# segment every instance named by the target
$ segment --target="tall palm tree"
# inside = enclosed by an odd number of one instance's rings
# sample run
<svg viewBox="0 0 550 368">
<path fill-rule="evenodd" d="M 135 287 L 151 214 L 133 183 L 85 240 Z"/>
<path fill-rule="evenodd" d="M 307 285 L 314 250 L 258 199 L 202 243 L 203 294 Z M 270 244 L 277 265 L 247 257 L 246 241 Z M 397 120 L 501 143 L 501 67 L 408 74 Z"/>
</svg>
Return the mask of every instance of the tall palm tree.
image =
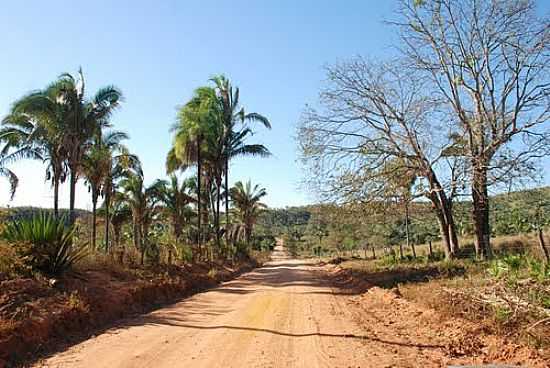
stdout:
<svg viewBox="0 0 550 368">
<path fill-rule="evenodd" d="M 9 114 L 2 120 L 1 139 L 6 142 L 5 150 L 15 149 L 21 152 L 27 152 L 27 155 L 21 155 L 20 157 L 39 159 L 47 163 L 46 174 L 46 179 L 51 181 L 54 191 L 54 215 L 58 217 L 59 187 L 65 180 L 67 171 L 66 162 L 66 152 L 63 143 L 63 121 L 65 114 L 65 107 L 51 87 L 46 89 L 32 92 L 21 98 L 14 103 Z"/>
<path fill-rule="evenodd" d="M 195 90 L 191 99 L 178 110 L 176 123 L 173 128 L 174 134 L 173 145 L 168 154 L 166 165 L 169 174 L 179 170 L 184 170 L 196 164 L 197 170 L 197 218 L 198 226 L 197 247 L 200 251 L 202 239 L 202 223 L 206 214 L 206 202 L 203 197 L 203 189 L 205 174 L 205 162 L 213 162 L 209 159 L 214 151 L 212 142 L 215 141 L 216 132 L 219 131 L 219 115 L 216 110 L 216 101 L 214 89 L 209 87 L 200 87 Z"/>
<path fill-rule="evenodd" d="M 105 183 L 107 179 L 111 174 L 114 157 L 121 152 L 127 152 L 126 148 L 121 142 L 129 137 L 126 133 L 118 131 L 108 131 L 96 135 L 82 158 L 82 173 L 89 187 L 92 198 L 92 246 L 94 250 L 96 246 L 96 236 L 97 232 L 96 225 L 97 203 L 100 196 L 105 193 Z M 105 220 L 107 225 L 108 219 Z M 107 244 L 105 249 L 108 250 Z"/>
<path fill-rule="evenodd" d="M 266 128 L 271 129 L 271 125 L 268 119 L 264 116 L 258 113 L 246 113 L 244 108 L 240 106 L 239 95 L 239 87 L 234 88 L 229 80 L 223 75 L 219 75 L 210 79 L 215 86 L 220 108 L 224 130 L 223 137 L 223 149 L 222 153 L 223 169 L 225 180 L 225 200 L 226 226 L 229 226 L 229 163 L 232 158 L 247 155 L 265 157 L 270 155 L 269 151 L 265 146 L 256 144 L 249 145 L 244 142 L 248 136 L 252 135 L 253 131 L 246 125 L 254 122 L 262 124 Z"/>
<path fill-rule="evenodd" d="M 240 180 L 230 190 L 230 194 L 234 209 L 235 216 L 240 222 L 244 228 L 246 245 L 250 245 L 251 238 L 253 233 L 253 228 L 261 211 L 267 206 L 259 201 L 268 194 L 264 188 L 262 188 L 257 184 L 253 186 L 249 180 L 245 185 Z"/>
<path fill-rule="evenodd" d="M 175 175 L 170 175 L 170 181 L 162 180 L 157 180 L 151 187 L 153 194 L 163 206 L 162 210 L 171 220 L 172 229 L 176 247 L 177 248 L 189 215 L 189 204 L 196 200 L 188 193 L 193 186 L 192 179 L 185 180 L 180 183 L 179 178 Z M 171 253 L 172 249 L 170 247 L 169 252 L 169 264 L 172 258 Z"/>
<path fill-rule="evenodd" d="M 47 88 L 47 93 L 57 96 L 57 100 L 63 104 L 63 145 L 66 151 L 68 168 L 70 175 L 70 217 L 74 220 L 76 185 L 82 170 L 82 162 L 85 154 L 94 137 L 101 132 L 102 128 L 110 126 L 109 121 L 111 115 L 120 105 L 122 98 L 122 92 L 114 86 L 101 87 L 90 100 L 86 97 L 85 80 L 81 68 L 76 77 L 66 72 L 60 76 L 57 81 Z"/>
</svg>

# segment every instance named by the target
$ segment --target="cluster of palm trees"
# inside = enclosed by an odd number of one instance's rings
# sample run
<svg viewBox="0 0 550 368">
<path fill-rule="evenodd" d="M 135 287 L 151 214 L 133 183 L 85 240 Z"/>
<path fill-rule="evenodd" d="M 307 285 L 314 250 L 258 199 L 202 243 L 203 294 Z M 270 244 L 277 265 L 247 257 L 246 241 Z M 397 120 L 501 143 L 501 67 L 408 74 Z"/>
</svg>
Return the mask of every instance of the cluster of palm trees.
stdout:
<svg viewBox="0 0 550 368">
<path fill-rule="evenodd" d="M 260 199 L 266 195 L 265 190 L 257 187 L 251 188 L 250 182 L 246 187 L 239 181 L 233 188 L 229 188 L 229 164 L 232 159 L 239 156 L 252 156 L 265 157 L 271 154 L 262 144 L 248 144 L 247 140 L 253 133 L 254 124 L 259 124 L 267 128 L 271 128 L 269 120 L 261 114 L 246 112 L 239 102 L 239 88 L 234 88 L 226 77 L 220 75 L 210 79 L 210 85 L 197 88 L 189 101 L 179 108 L 176 123 L 173 128 L 174 136 L 173 145 L 168 154 L 166 164 L 168 173 L 196 167 L 195 183 L 197 196 L 196 203 L 197 232 L 195 239 L 199 253 L 202 244 L 213 240 L 217 250 L 230 252 L 235 250 L 234 246 L 239 237 L 235 234 L 244 234 L 243 241 L 250 244 L 252 227 L 261 204 Z M 231 198 L 251 197 L 249 201 L 234 201 L 235 209 L 233 217 L 229 208 Z M 225 223 L 222 227 L 222 216 L 220 206 L 223 201 L 225 208 Z M 242 203 L 255 209 L 244 209 L 237 207 Z M 222 237 L 225 237 L 225 248 L 222 242 Z"/>
<path fill-rule="evenodd" d="M 59 217 L 59 186 L 68 179 L 69 183 L 69 220 L 74 223 L 75 216 L 76 184 L 81 179 L 85 180 L 92 195 L 93 211 L 93 222 L 92 241 L 95 248 L 96 236 L 95 219 L 98 200 L 101 195 L 108 198 L 112 191 L 112 184 L 116 172 L 121 171 L 121 166 L 130 167 L 131 162 L 138 162 L 136 157 L 130 154 L 122 141 L 128 138 L 127 134 L 111 129 L 110 117 L 123 100 L 122 92 L 114 86 L 101 87 L 90 99 L 86 94 L 86 85 L 83 73 L 80 69 L 75 77 L 68 73 L 63 74 L 45 88 L 27 94 L 14 103 L 9 114 L 3 119 L 0 131 L 0 140 L 4 143 L 2 154 L 7 163 L 20 159 L 29 158 L 43 161 L 46 165 L 46 179 L 52 183 L 54 216 Z M 10 179 L 13 195 L 16 189 L 18 180 L 14 173 L 4 166 L 5 172 Z"/>
<path fill-rule="evenodd" d="M 196 89 L 193 98 L 179 109 L 175 126 L 173 144 L 167 156 L 167 169 L 169 180 L 157 180 L 149 186 L 145 185 L 143 172 L 138 157 L 130 153 L 123 142 L 129 138 L 126 133 L 112 129 L 110 118 L 123 100 L 122 92 L 114 86 L 101 87 L 91 98 L 86 96 L 84 73 L 80 70 L 77 75 L 63 74 L 44 89 L 31 92 L 15 102 L 0 129 L 0 175 L 9 178 L 12 197 L 18 184 L 18 177 L 7 166 L 14 161 L 22 159 L 42 160 L 46 165 L 46 180 L 52 183 L 54 216 L 59 217 L 59 190 L 62 183 L 69 180 L 69 221 L 75 222 L 76 185 L 79 180 L 84 180 L 91 194 L 92 206 L 91 246 L 96 249 L 96 217 L 99 211 L 104 220 L 104 250 L 111 251 L 117 249 L 124 255 L 124 230 L 129 223 L 134 247 L 141 253 L 141 264 L 147 254 L 158 255 L 158 246 L 152 238 L 152 228 L 158 225 L 168 225 L 173 240 L 168 247 L 168 262 L 172 261 L 173 252 L 177 252 L 183 242 L 197 244 L 192 255 L 202 257 L 217 255 L 227 255 L 239 241 L 250 245 L 255 220 L 263 205 L 260 201 L 266 194 L 265 189 L 239 182 L 229 189 L 229 161 L 239 155 L 268 156 L 270 152 L 263 145 L 246 143 L 247 138 L 253 134 L 252 123 L 258 123 L 270 129 L 270 122 L 258 113 L 246 113 L 239 103 L 239 88 L 233 88 L 227 77 L 219 76 L 211 79 L 212 85 Z M 194 166 L 198 169 L 191 177 L 182 180 L 175 174 Z M 225 223 L 222 227 L 220 205 L 225 204 Z M 97 209 L 101 197 L 104 203 Z M 221 243 L 225 236 L 225 248 Z"/>
</svg>

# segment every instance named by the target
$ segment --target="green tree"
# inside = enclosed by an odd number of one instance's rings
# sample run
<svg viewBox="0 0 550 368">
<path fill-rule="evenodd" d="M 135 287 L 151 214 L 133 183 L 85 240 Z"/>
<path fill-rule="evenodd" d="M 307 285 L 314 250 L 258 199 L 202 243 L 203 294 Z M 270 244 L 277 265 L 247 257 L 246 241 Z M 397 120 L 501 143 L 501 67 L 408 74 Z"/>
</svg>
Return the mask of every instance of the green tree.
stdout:
<svg viewBox="0 0 550 368">
<path fill-rule="evenodd" d="M 2 121 L 3 126 L 0 132 L 0 139 L 6 143 L 4 147 L 4 154 L 14 150 L 19 153 L 11 157 L 39 159 L 46 163 L 46 179 L 51 181 L 54 192 L 53 203 L 55 216 L 58 217 L 59 194 L 60 184 L 64 182 L 67 174 L 66 159 L 66 150 L 63 143 L 63 121 L 66 115 L 64 105 L 59 99 L 54 89 L 50 85 L 47 89 L 32 92 L 24 96 L 15 102 L 11 108 L 10 112 Z"/>
<path fill-rule="evenodd" d="M 261 202 L 261 199 L 267 195 L 265 188 L 262 188 L 257 184 L 253 186 L 249 180 L 245 185 L 239 180 L 230 190 L 230 194 L 235 216 L 243 227 L 244 229 L 244 237 L 247 245 L 250 245 L 254 226 L 260 214 L 267 206 Z"/>
<path fill-rule="evenodd" d="M 110 222 L 113 227 L 114 247 L 120 251 L 120 260 L 122 264 L 124 256 L 125 248 L 122 243 L 122 229 L 125 224 L 132 220 L 132 211 L 126 200 L 125 196 L 119 192 L 114 192 L 112 195 L 112 201 L 108 217 L 106 214 L 106 221 Z"/>
<path fill-rule="evenodd" d="M 119 106 L 122 99 L 122 92 L 114 86 L 101 87 L 92 98 L 88 99 L 85 94 L 85 80 L 81 68 L 76 77 L 66 72 L 60 76 L 57 81 L 47 88 L 46 94 L 56 96 L 58 101 L 62 101 L 63 109 L 62 127 L 63 131 L 63 146 L 66 153 L 68 167 L 70 176 L 69 180 L 70 186 L 70 218 L 74 220 L 76 185 L 82 170 L 82 165 L 85 155 L 95 136 L 101 133 L 102 128 L 110 126 L 109 120 L 112 114 Z"/>
<path fill-rule="evenodd" d="M 229 226 L 229 164 L 230 160 L 238 156 L 256 156 L 265 157 L 271 154 L 265 146 L 258 144 L 246 144 L 245 141 L 248 136 L 252 135 L 253 131 L 244 124 L 255 122 L 262 124 L 266 128 L 271 129 L 271 125 L 268 119 L 264 116 L 254 112 L 250 113 L 246 113 L 244 108 L 240 106 L 239 97 L 239 87 L 234 88 L 226 77 L 221 74 L 210 79 L 215 83 L 216 91 L 221 106 L 218 110 L 222 114 L 221 119 L 223 123 L 223 133 L 222 138 L 220 156 L 223 172 L 225 179 L 225 200 L 226 226 Z"/>
<path fill-rule="evenodd" d="M 197 174 L 197 247 L 200 251 L 203 235 L 203 229 L 202 222 L 208 219 L 206 210 L 208 201 L 204 197 L 203 187 L 206 182 L 208 169 L 212 170 L 212 163 L 210 159 L 213 155 L 215 138 L 220 126 L 216 109 L 215 91 L 208 87 L 200 87 L 195 90 L 192 98 L 178 110 L 176 123 L 173 128 L 174 136 L 172 146 L 167 156 L 166 165 L 169 174 L 179 170 L 184 170 L 196 164 Z"/>
<path fill-rule="evenodd" d="M 129 138 L 126 133 L 118 131 L 109 131 L 96 135 L 82 158 L 82 173 L 88 185 L 92 198 L 92 248 L 96 249 L 96 233 L 97 235 L 96 223 L 97 205 L 100 195 L 105 194 L 105 185 L 112 172 L 113 164 L 113 160 L 118 161 L 122 158 L 117 154 L 127 155 L 127 149 L 121 142 Z M 108 251 L 108 244 L 106 244 L 106 251 Z M 108 213 L 108 208 L 106 208 L 106 213 Z M 106 218 L 106 223 L 108 222 L 108 218 Z"/>
<path fill-rule="evenodd" d="M 472 200 L 472 221 L 474 225 L 474 243 L 477 256 L 481 258 L 491 258 L 489 186 L 526 176 L 533 168 L 532 163 L 548 153 L 550 138 L 547 127 L 550 114 L 548 99 L 548 78 L 550 67 L 548 60 L 548 20 L 537 16 L 536 1 L 448 0 L 427 0 L 412 2 L 403 0 L 400 7 L 401 17 L 395 24 L 401 29 L 402 51 L 407 64 L 412 65 L 414 73 L 427 82 L 426 89 L 439 101 L 440 109 L 447 113 L 456 153 L 468 161 L 468 170 Z"/>
<path fill-rule="evenodd" d="M 122 180 L 120 184 L 125 201 L 132 212 L 132 224 L 134 245 L 136 249 L 140 251 L 141 257 L 141 263 L 143 266 L 145 254 L 148 246 L 148 241 L 147 237 L 149 228 L 152 222 L 155 211 L 156 200 L 153 194 L 153 188 L 145 188 L 143 174 L 140 172 L 131 174 Z"/>
<path fill-rule="evenodd" d="M 177 176 L 171 175 L 169 181 L 159 179 L 152 185 L 151 190 L 153 194 L 163 206 L 162 211 L 170 218 L 176 249 L 178 248 L 179 242 L 182 236 L 184 228 L 190 218 L 190 209 L 189 204 L 195 202 L 195 199 L 189 194 L 190 190 L 193 186 L 192 179 L 185 180 L 180 182 Z M 172 248 L 169 248 L 169 264 L 172 258 Z"/>
</svg>

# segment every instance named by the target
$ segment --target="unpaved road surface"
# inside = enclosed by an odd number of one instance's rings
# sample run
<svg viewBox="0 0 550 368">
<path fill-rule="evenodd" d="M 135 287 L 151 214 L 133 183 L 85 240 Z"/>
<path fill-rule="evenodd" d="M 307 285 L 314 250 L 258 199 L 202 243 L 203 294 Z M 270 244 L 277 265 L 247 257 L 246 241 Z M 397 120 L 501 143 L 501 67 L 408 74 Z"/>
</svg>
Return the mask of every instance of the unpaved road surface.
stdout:
<svg viewBox="0 0 550 368">
<path fill-rule="evenodd" d="M 248 273 L 213 290 L 196 295 L 174 305 L 134 319 L 124 321 L 116 327 L 37 364 L 46 367 L 295 367 L 440 367 L 449 362 L 448 351 L 435 330 L 423 328 L 421 321 L 416 327 L 400 326 L 396 321 L 416 311 L 394 310 L 394 320 L 385 317 L 389 304 L 375 304 L 368 306 L 375 309 L 371 313 L 359 308 L 360 297 L 346 294 L 333 287 L 320 268 L 304 261 L 289 259 L 279 246 L 271 262 L 264 267 Z M 368 317 L 366 323 L 357 318 L 357 313 Z"/>
</svg>

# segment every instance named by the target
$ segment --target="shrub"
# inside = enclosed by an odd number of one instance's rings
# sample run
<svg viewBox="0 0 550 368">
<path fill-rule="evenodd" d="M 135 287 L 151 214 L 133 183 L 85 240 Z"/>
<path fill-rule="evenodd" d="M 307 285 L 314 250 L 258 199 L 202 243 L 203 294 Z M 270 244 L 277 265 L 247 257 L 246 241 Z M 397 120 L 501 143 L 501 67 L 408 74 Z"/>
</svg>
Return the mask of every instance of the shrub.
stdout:
<svg viewBox="0 0 550 368">
<path fill-rule="evenodd" d="M 187 245 L 180 245 L 178 249 L 178 254 L 181 260 L 184 262 L 190 263 L 193 259 L 193 252 L 191 247 Z M 234 248 L 229 248 L 232 249 Z"/>
<path fill-rule="evenodd" d="M 21 249 L 6 243 L 0 243 L 0 280 L 8 278 L 6 279 L 16 278 L 22 276 L 26 277 L 31 276 L 32 270 L 30 266 L 26 263 L 24 258 L 20 255 L 23 253 Z"/>
<path fill-rule="evenodd" d="M 42 213 L 33 215 L 33 216 L 27 219 L 22 219 L 8 223 L 2 235 L 4 239 L 12 245 L 18 254 L 33 271 L 38 271 L 51 276 L 58 276 L 71 269 L 73 265 L 85 257 L 86 251 L 84 247 L 74 247 L 73 240 L 75 230 L 74 225 L 66 225 L 65 218 L 56 218 L 50 214 Z"/>
</svg>

